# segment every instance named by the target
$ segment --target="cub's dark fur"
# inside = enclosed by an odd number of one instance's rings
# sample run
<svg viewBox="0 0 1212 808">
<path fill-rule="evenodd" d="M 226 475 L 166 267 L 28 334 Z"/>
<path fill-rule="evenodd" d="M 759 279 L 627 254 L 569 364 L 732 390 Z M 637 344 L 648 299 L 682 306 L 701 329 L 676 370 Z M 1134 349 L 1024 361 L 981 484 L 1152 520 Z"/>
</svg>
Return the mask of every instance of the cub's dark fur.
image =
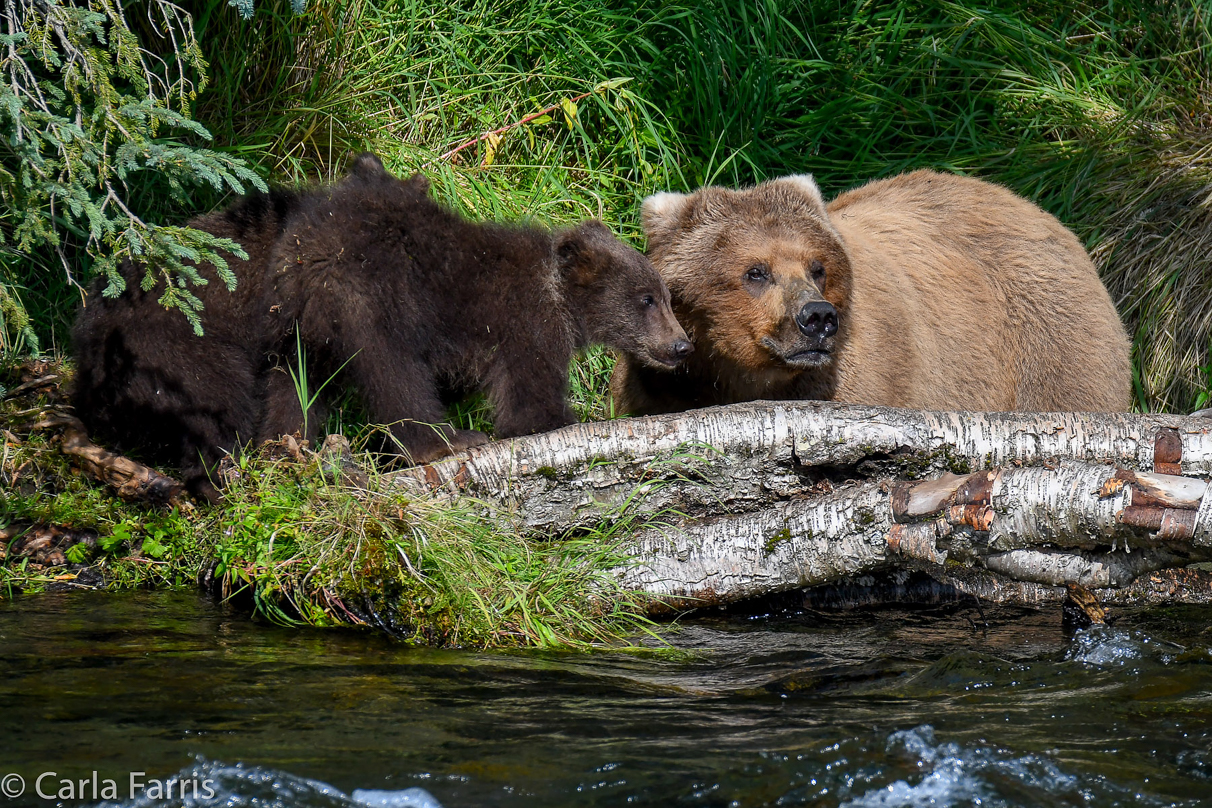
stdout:
<svg viewBox="0 0 1212 808">
<path fill-rule="evenodd" d="M 303 416 L 287 367 L 295 367 L 297 341 L 304 346 L 312 390 L 335 373 L 357 389 L 375 421 L 388 424 L 404 455 L 417 464 L 485 441 L 484 434 L 443 425 L 444 405 L 474 390 L 483 389 L 494 407 L 496 435 L 506 437 L 548 430 L 575 421 L 565 399 L 568 364 L 576 349 L 602 342 L 656 365 L 675 366 L 691 349 L 671 312 L 668 289 L 644 256 L 616 240 L 599 221 L 556 233 L 528 227 L 470 223 L 430 200 L 423 176 L 401 181 L 388 174 L 374 155 L 362 155 L 347 178 L 334 186 L 305 193 L 276 192 L 247 198 L 229 210 L 195 220 L 191 225 L 241 242 L 250 260 L 230 262 L 239 284 L 230 295 L 208 264 L 199 269 L 212 282 L 202 290 L 205 337 L 195 337 L 180 313 L 163 311 L 153 293 L 137 288 L 143 267 L 124 266 L 129 291 L 114 300 L 91 295 L 72 332 L 78 364 L 74 406 L 91 433 L 182 467 L 191 490 L 213 499 L 218 495 L 208 480 L 218 458 L 249 441 L 262 441 L 301 429 Z"/>
</svg>

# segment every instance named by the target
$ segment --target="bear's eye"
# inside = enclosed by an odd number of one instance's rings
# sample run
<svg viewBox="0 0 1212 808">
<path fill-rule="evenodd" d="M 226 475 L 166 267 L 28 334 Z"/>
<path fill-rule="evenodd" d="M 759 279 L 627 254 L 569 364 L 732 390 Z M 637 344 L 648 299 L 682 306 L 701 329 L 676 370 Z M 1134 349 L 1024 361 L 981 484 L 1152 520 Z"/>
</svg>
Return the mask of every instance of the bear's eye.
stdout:
<svg viewBox="0 0 1212 808">
<path fill-rule="evenodd" d="M 648 294 L 642 296 L 640 301 L 643 306 L 648 307 L 653 307 L 657 304 L 653 295 Z"/>
<path fill-rule="evenodd" d="M 819 285 L 817 286 L 823 285 L 826 277 L 826 270 L 824 266 L 820 261 L 814 260 L 811 265 L 810 270 L 813 281 Z"/>
<path fill-rule="evenodd" d="M 748 281 L 760 282 L 768 280 L 770 276 L 770 272 L 769 267 L 762 263 L 758 263 L 751 266 L 747 271 L 745 277 Z"/>
</svg>

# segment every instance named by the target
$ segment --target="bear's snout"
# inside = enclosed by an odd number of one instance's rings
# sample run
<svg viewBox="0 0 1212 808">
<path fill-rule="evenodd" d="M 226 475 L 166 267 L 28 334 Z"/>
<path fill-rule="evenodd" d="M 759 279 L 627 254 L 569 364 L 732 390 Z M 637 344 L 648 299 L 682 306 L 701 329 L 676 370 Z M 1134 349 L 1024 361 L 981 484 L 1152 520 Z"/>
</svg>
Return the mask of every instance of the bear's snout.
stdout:
<svg viewBox="0 0 1212 808">
<path fill-rule="evenodd" d="M 836 334 L 838 327 L 838 319 L 836 310 L 833 305 L 826 301 L 812 301 L 803 306 L 794 318 L 797 326 L 803 335 L 814 340 L 822 341 Z"/>
<path fill-rule="evenodd" d="M 662 340 L 650 353 L 655 365 L 668 368 L 674 368 L 681 364 L 694 350 L 694 346 L 686 336 L 684 331 L 671 316 L 672 324 L 672 339 Z"/>
<path fill-rule="evenodd" d="M 669 351 L 670 355 L 675 361 L 680 362 L 684 360 L 693 352 L 694 348 L 693 344 L 685 338 L 674 341 Z"/>
</svg>

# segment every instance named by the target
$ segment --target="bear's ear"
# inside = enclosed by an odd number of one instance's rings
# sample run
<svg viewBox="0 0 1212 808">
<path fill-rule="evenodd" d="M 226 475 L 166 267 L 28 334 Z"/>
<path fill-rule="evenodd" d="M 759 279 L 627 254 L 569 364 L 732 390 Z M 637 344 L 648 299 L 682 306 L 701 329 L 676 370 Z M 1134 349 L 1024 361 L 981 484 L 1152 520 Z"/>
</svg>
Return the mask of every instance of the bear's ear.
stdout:
<svg viewBox="0 0 1212 808">
<path fill-rule="evenodd" d="M 818 216 L 827 217 L 826 205 L 820 190 L 811 174 L 797 174 L 771 180 L 764 184 L 792 191 L 805 200 Z"/>
<path fill-rule="evenodd" d="M 405 182 L 411 190 L 423 195 L 428 193 L 430 186 L 430 181 L 426 176 L 420 173 L 416 173 L 407 180 Z"/>
<path fill-rule="evenodd" d="M 642 227 L 651 248 L 657 247 L 684 226 L 685 220 L 692 207 L 693 195 L 668 192 L 662 192 L 646 197 L 641 206 L 641 219 Z"/>
<path fill-rule="evenodd" d="M 557 235 L 554 248 L 561 274 L 576 285 L 585 286 L 593 283 L 598 277 L 602 268 L 595 258 L 598 251 L 594 249 L 593 241 L 605 238 L 614 239 L 603 223 L 590 221 Z"/>
<path fill-rule="evenodd" d="M 358 155 L 353 162 L 351 168 L 351 174 L 364 179 L 370 179 L 379 178 L 386 175 L 386 170 L 382 162 L 377 156 L 372 153 L 367 152 Z"/>
</svg>

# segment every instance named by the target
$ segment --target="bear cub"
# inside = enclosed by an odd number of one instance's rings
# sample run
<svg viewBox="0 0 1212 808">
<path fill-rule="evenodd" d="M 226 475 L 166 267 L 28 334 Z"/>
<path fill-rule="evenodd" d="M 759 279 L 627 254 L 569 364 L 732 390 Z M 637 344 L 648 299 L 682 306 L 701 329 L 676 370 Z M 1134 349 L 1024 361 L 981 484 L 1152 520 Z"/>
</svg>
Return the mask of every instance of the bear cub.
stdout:
<svg viewBox="0 0 1212 808">
<path fill-rule="evenodd" d="M 129 291 L 112 300 L 92 293 L 72 332 L 78 367 L 73 404 L 90 433 L 159 461 L 179 464 L 192 493 L 217 501 L 213 471 L 223 454 L 316 424 L 319 412 L 305 419 L 289 369 L 299 367 L 301 346 L 311 391 L 333 376 L 356 389 L 374 421 L 389 425 L 394 450 L 416 465 L 488 440 L 484 434 L 443 424 L 444 406 L 476 390 L 484 390 L 493 406 L 498 438 L 550 430 L 576 421 L 565 397 L 569 364 L 576 350 L 603 343 L 654 367 L 675 367 L 693 348 L 672 313 L 668 288 L 643 254 L 619 242 L 601 222 L 590 221 L 565 231 L 469 222 L 428 198 L 428 183 L 420 174 L 404 181 L 389 175 L 375 155 L 359 156 L 350 174 L 336 185 L 306 192 L 279 191 L 247 197 L 228 210 L 195 219 L 190 225 L 241 242 L 250 259 L 230 261 L 239 283 L 230 294 L 209 264 L 198 269 L 211 283 L 200 288 L 205 336 L 197 338 L 181 313 L 165 311 L 138 283 L 146 267 L 131 264 L 122 267 Z"/>
</svg>

